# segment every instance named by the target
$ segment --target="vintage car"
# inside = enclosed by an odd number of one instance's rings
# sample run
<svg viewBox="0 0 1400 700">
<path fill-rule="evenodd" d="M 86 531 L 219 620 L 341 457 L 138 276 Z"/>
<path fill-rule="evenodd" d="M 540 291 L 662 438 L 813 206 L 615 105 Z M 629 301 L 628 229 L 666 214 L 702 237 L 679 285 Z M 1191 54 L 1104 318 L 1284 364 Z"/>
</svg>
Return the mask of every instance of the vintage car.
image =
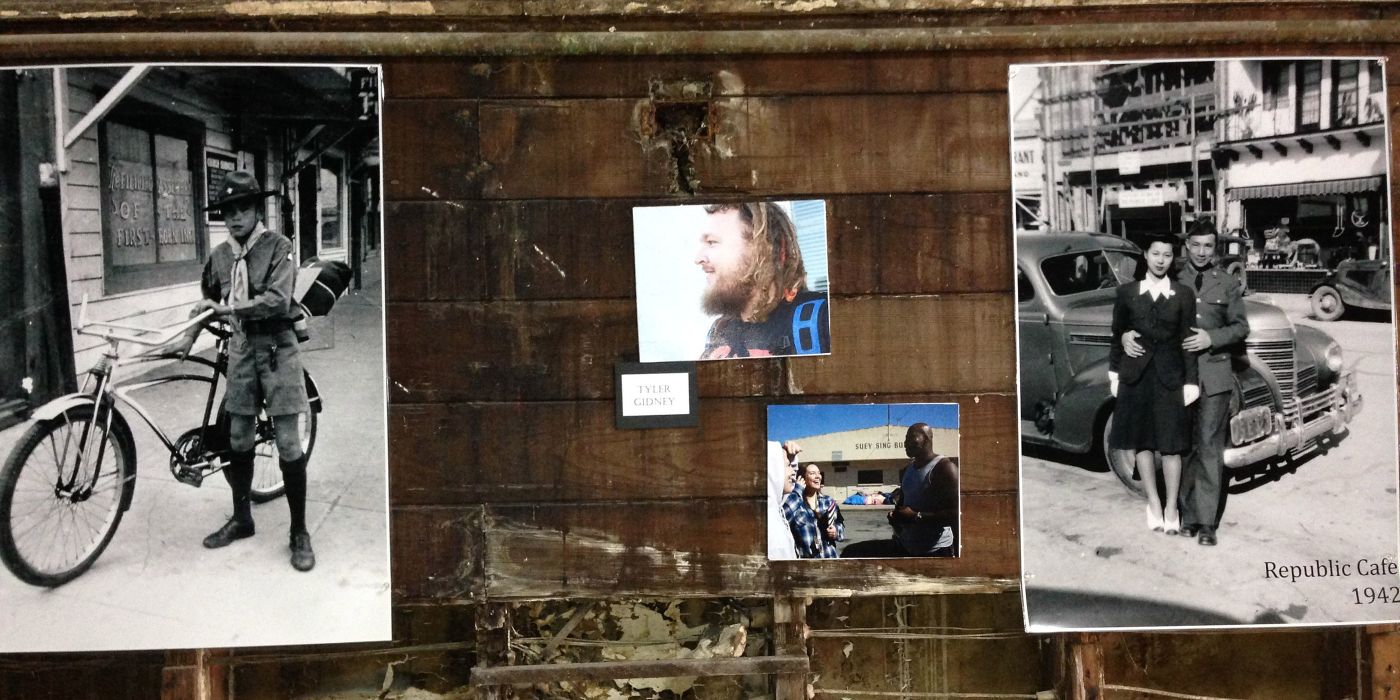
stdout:
<svg viewBox="0 0 1400 700">
<path fill-rule="evenodd" d="M 1345 260 L 1338 264 L 1337 269 L 1312 288 L 1310 300 L 1314 317 L 1323 321 L 1336 321 L 1349 309 L 1358 308 L 1389 312 L 1391 308 L 1391 274 L 1388 260 Z"/>
<path fill-rule="evenodd" d="M 1124 238 L 1105 234 L 1074 232 L 1017 233 L 1019 391 L 1022 442 L 1080 454 L 1100 450 L 1104 460 L 1131 491 L 1142 492 L 1129 460 L 1119 459 L 1106 447 L 1115 405 L 1108 386 L 1108 354 L 1113 339 L 1110 328 L 1115 286 L 1132 280 L 1142 264 L 1142 251 Z M 1246 297 L 1246 311 L 1251 330 L 1246 342 L 1247 353 L 1235 369 L 1239 399 L 1232 408 L 1225 459 L 1228 467 L 1241 467 L 1300 452 L 1327 435 L 1342 433 L 1362 404 L 1354 373 L 1344 369 L 1341 347 L 1326 334 L 1307 326 L 1295 326 L 1278 307 Z"/>
</svg>

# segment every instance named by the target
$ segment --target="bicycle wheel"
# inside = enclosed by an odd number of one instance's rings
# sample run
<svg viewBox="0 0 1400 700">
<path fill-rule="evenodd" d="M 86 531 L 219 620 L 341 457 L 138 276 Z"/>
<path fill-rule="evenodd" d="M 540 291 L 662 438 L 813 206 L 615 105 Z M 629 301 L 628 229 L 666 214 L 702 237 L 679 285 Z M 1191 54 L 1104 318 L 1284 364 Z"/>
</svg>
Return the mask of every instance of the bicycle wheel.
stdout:
<svg viewBox="0 0 1400 700">
<path fill-rule="evenodd" d="M 31 424 L 0 469 L 0 559 L 16 577 L 32 585 L 56 587 L 82 574 L 105 549 L 117 529 L 130 496 L 135 465 L 135 447 L 129 430 L 118 414 L 113 415 L 110 430 L 94 422 L 92 405 L 73 407 L 56 418 Z M 95 431 L 101 459 L 83 453 L 82 438 L 89 429 Z"/>
<path fill-rule="evenodd" d="M 250 499 L 255 503 L 264 503 L 280 497 L 286 492 L 280 465 L 280 457 L 275 438 L 275 432 L 271 421 L 265 414 L 259 414 L 257 429 L 258 442 L 255 447 L 254 477 Z M 298 430 L 303 453 L 309 457 L 314 446 L 317 422 L 315 412 L 307 411 L 299 414 Z"/>
</svg>

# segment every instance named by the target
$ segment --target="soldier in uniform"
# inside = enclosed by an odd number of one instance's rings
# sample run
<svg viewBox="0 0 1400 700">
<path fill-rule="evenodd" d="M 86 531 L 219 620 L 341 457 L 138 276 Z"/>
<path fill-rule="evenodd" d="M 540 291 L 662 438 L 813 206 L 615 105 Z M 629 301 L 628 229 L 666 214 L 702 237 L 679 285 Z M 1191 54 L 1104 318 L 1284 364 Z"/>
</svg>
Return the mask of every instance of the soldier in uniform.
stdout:
<svg viewBox="0 0 1400 700">
<path fill-rule="evenodd" d="M 701 302 L 705 313 L 718 316 L 709 331 L 701 360 L 822 354 L 829 353 L 829 314 L 826 294 L 807 290 L 805 269 L 792 221 L 776 203 L 717 204 L 705 208 L 708 215 L 695 262 L 706 274 L 706 288 Z"/>
<path fill-rule="evenodd" d="M 292 244 L 287 238 L 264 227 L 259 216 L 264 198 L 276 193 L 262 190 L 255 176 L 243 170 L 227 174 L 218 191 L 218 198 L 205 210 L 220 210 L 230 237 L 214 249 L 205 263 L 202 280 L 203 298 L 193 307 L 192 316 L 209 309 L 232 326 L 225 402 L 230 418 L 230 461 L 223 471 L 232 491 L 233 515 L 224 525 L 203 540 L 205 548 L 219 548 L 255 534 L 251 505 L 256 417 L 262 409 L 273 421 L 291 520 L 290 531 L 291 566 L 302 572 L 314 568 L 315 558 L 305 520 L 307 458 L 302 450 L 299 428 L 300 419 L 309 408 L 293 320 L 293 293 L 296 268 L 292 255 Z"/>
<path fill-rule="evenodd" d="M 1228 436 L 1229 405 L 1235 388 L 1234 363 L 1243 361 L 1245 340 L 1249 331 L 1243 299 L 1243 288 L 1236 278 L 1215 264 L 1218 233 L 1211 221 L 1198 221 L 1188 232 L 1186 241 L 1187 263 L 1179 272 L 1177 281 L 1196 291 L 1196 322 L 1183 344 L 1184 348 L 1196 354 L 1201 395 L 1192 423 L 1193 450 L 1185 466 L 1179 499 L 1183 536 L 1197 537 L 1200 545 L 1213 546 L 1217 543 L 1217 529 L 1225 498 L 1223 454 Z M 1124 350 L 1132 357 L 1142 352 L 1134 334 L 1125 334 L 1123 341 Z"/>
</svg>

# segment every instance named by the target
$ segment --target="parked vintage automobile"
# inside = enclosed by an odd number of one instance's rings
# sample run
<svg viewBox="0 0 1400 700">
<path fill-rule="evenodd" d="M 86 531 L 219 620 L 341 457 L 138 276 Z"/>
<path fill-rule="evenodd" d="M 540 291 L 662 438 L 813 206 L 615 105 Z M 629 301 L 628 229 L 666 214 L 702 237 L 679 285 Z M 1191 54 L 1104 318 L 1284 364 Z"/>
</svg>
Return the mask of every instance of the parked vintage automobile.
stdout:
<svg viewBox="0 0 1400 700">
<path fill-rule="evenodd" d="M 1113 418 L 1113 399 L 1109 391 L 1107 372 L 1112 312 L 1116 285 L 1133 280 L 1143 261 L 1140 249 L 1125 239 L 1105 234 L 1073 232 L 1017 233 L 1018 346 L 1020 373 L 1020 413 L 1022 442 L 1082 455 L 1096 449 L 1128 489 L 1142 493 L 1129 460 L 1117 460 L 1105 441 Z M 1233 407 L 1225 459 L 1228 467 L 1241 467 L 1303 451 L 1328 434 L 1341 434 L 1363 403 L 1353 373 L 1345 369 L 1341 349 L 1327 334 L 1307 326 L 1295 326 L 1278 307 L 1246 297 L 1246 311 L 1251 329 L 1245 358 L 1235 367 L 1239 401 Z"/>
<path fill-rule="evenodd" d="M 1387 260 L 1345 260 L 1338 264 L 1337 269 L 1311 289 L 1311 306 L 1314 317 L 1323 321 L 1336 321 L 1348 310 L 1356 308 L 1391 311 L 1391 270 Z"/>
</svg>

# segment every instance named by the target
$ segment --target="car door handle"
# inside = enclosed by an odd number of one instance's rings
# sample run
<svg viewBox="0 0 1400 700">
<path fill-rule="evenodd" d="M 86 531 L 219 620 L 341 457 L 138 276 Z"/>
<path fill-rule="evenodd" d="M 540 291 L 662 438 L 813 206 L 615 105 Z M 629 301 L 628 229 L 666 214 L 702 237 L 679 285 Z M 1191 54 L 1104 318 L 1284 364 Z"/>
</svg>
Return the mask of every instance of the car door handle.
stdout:
<svg viewBox="0 0 1400 700">
<path fill-rule="evenodd" d="M 1042 313 L 1030 313 L 1028 314 L 1022 314 L 1022 317 L 1029 321 L 1041 323 L 1041 324 L 1048 325 L 1048 314 Z"/>
</svg>

